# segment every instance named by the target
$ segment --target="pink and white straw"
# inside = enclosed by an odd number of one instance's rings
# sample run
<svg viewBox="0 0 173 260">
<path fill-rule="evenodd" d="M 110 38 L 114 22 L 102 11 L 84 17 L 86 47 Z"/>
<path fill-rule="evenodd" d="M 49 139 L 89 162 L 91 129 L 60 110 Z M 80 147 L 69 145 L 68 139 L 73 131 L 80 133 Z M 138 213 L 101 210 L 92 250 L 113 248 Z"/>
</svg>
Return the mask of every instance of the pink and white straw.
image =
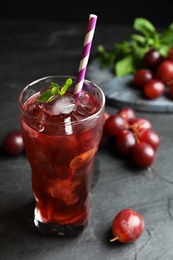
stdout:
<svg viewBox="0 0 173 260">
<path fill-rule="evenodd" d="M 74 93 L 75 96 L 78 97 L 80 96 L 83 85 L 84 80 L 86 72 L 86 70 L 90 53 L 90 51 L 93 39 L 93 35 L 94 35 L 97 18 L 97 16 L 93 14 L 90 14 L 88 24 L 86 35 L 84 41 L 83 47 L 81 60 L 79 65 L 77 79 L 75 88 Z"/>
</svg>

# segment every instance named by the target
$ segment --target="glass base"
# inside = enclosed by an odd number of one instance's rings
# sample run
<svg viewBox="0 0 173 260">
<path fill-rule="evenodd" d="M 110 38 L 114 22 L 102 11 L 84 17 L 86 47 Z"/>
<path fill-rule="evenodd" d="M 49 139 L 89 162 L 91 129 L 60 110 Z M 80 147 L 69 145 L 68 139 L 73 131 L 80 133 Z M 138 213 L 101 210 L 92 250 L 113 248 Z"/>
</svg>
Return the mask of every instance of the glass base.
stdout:
<svg viewBox="0 0 173 260">
<path fill-rule="evenodd" d="M 61 236 L 73 237 L 78 235 L 83 231 L 86 226 L 86 225 L 75 226 L 69 225 L 58 225 L 54 224 L 46 223 L 41 222 L 35 219 L 34 221 L 35 225 L 42 234 L 52 235 L 57 236 Z"/>
</svg>

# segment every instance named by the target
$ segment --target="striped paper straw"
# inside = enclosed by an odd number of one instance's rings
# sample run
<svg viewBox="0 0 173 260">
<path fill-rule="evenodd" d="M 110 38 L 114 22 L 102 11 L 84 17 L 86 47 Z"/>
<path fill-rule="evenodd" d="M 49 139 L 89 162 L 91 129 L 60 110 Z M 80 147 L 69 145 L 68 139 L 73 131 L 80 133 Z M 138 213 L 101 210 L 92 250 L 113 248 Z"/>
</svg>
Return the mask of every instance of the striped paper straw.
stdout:
<svg viewBox="0 0 173 260">
<path fill-rule="evenodd" d="M 77 79 L 75 88 L 74 93 L 75 96 L 78 97 L 80 96 L 83 85 L 84 80 L 87 66 L 90 53 L 90 51 L 92 43 L 94 33 L 97 19 L 97 16 L 93 14 L 90 14 L 88 24 L 86 35 L 84 41 L 83 47 L 81 60 L 79 65 Z"/>
</svg>

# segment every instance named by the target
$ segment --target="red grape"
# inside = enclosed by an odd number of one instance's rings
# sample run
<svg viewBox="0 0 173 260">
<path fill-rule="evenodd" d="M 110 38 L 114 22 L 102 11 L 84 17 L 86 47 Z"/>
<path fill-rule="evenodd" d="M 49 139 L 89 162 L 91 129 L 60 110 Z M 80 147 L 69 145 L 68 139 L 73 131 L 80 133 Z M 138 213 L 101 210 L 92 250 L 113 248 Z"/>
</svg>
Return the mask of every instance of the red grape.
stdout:
<svg viewBox="0 0 173 260">
<path fill-rule="evenodd" d="M 153 71 L 158 65 L 162 60 L 162 57 L 160 53 L 155 49 L 151 49 L 144 55 L 143 59 L 143 63 L 144 67 L 149 69 Z"/>
<path fill-rule="evenodd" d="M 161 81 L 156 79 L 152 79 L 146 83 L 144 87 L 144 93 L 147 98 L 151 99 L 155 99 L 161 96 L 164 92 L 166 87 L 164 83 Z"/>
<path fill-rule="evenodd" d="M 134 241 L 139 238 L 142 234 L 144 230 L 145 224 L 143 217 L 137 212 L 135 210 L 128 208 L 121 210 L 115 217 L 112 224 L 112 232 L 114 236 L 114 238 L 109 241 L 112 242 L 118 240 L 121 242 L 125 243 L 129 243 Z"/>
<path fill-rule="evenodd" d="M 22 153 L 24 150 L 24 144 L 22 136 L 20 132 L 11 132 L 13 133 L 9 133 L 4 139 L 3 144 L 3 148 L 6 153 L 12 155 L 16 155 Z"/>
<path fill-rule="evenodd" d="M 120 109 L 118 109 L 120 110 L 116 113 L 123 118 L 126 122 L 127 123 L 128 123 L 135 119 L 136 118 L 136 114 L 134 110 L 132 108 L 128 107 L 124 107 Z"/>
<path fill-rule="evenodd" d="M 156 151 L 160 145 L 160 138 L 158 134 L 152 129 L 152 125 L 150 121 L 144 118 L 137 117 L 135 112 L 132 108 L 128 107 L 124 107 L 119 109 L 116 114 L 110 115 L 105 113 L 105 121 L 104 125 L 103 132 L 99 146 L 99 148 L 106 146 L 111 140 L 113 147 L 117 154 L 124 157 L 131 156 L 131 159 L 139 166 L 144 167 L 148 167 L 153 163 L 155 159 Z"/>
<path fill-rule="evenodd" d="M 141 134 L 144 130 L 149 129 L 153 128 L 152 127 L 152 126 L 149 120 L 148 120 L 144 118 L 136 118 L 136 119 L 132 121 L 130 125 L 130 129 L 137 134 Z"/>
<path fill-rule="evenodd" d="M 161 62 L 158 66 L 156 70 L 155 77 L 160 80 L 164 82 L 166 84 L 171 80 L 173 79 L 173 61 L 167 60 L 165 60 Z"/>
<path fill-rule="evenodd" d="M 168 50 L 168 55 L 165 57 L 159 53 L 156 49 L 152 48 L 147 52 L 145 54 L 142 60 L 142 65 L 145 66 L 135 71 L 133 75 L 133 81 L 138 88 L 143 90 L 145 97 L 146 97 L 151 100 L 151 99 L 155 99 L 159 97 L 164 94 L 166 89 L 167 85 L 170 86 L 171 82 L 172 80 L 173 82 L 173 47 Z M 173 99 L 173 93 L 172 87 L 167 91 L 168 95 L 166 95 L 172 99 Z"/>
<path fill-rule="evenodd" d="M 130 150 L 131 148 L 136 142 L 134 135 L 130 130 L 125 130 L 127 129 L 123 130 L 119 133 L 119 134 L 115 140 L 115 146 L 116 150 L 119 155 L 126 156 L 130 154 Z"/>
<path fill-rule="evenodd" d="M 107 119 L 104 125 L 104 131 L 110 136 L 117 136 L 121 130 L 126 129 L 126 121 L 120 116 L 116 114 L 114 115 L 110 115 Z"/>
<path fill-rule="evenodd" d="M 133 78 L 135 85 L 139 88 L 143 88 L 146 83 L 153 78 L 153 74 L 151 70 L 144 68 L 140 69 L 138 69 L 134 74 L 134 80 Z"/>
<path fill-rule="evenodd" d="M 147 143 L 143 142 L 139 142 L 132 146 L 131 151 L 131 155 L 133 160 L 138 166 L 143 167 L 147 167 L 151 166 L 155 159 L 155 151 L 151 145 Z"/>
<path fill-rule="evenodd" d="M 152 129 L 146 129 L 148 130 L 144 131 L 143 132 L 140 136 L 139 138 L 140 142 L 144 142 L 149 144 L 154 148 L 152 149 L 157 150 L 159 148 L 160 144 L 160 138 L 158 134 Z"/>
</svg>

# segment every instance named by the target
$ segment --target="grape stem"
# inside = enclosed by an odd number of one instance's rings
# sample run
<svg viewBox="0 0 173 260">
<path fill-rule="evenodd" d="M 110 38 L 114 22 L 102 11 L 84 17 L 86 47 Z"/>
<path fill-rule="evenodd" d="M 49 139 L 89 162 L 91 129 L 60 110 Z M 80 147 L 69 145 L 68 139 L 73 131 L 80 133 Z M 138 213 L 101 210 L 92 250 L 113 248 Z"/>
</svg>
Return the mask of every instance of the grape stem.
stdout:
<svg viewBox="0 0 173 260">
<path fill-rule="evenodd" d="M 115 237 L 109 240 L 111 241 L 109 242 L 113 242 L 119 239 L 119 237 L 117 236 Z"/>
<path fill-rule="evenodd" d="M 128 124 L 128 128 L 133 132 L 135 139 L 138 144 L 139 140 L 139 136 L 141 134 L 137 131 L 136 131 L 135 127 L 130 125 L 131 124 Z"/>
</svg>

